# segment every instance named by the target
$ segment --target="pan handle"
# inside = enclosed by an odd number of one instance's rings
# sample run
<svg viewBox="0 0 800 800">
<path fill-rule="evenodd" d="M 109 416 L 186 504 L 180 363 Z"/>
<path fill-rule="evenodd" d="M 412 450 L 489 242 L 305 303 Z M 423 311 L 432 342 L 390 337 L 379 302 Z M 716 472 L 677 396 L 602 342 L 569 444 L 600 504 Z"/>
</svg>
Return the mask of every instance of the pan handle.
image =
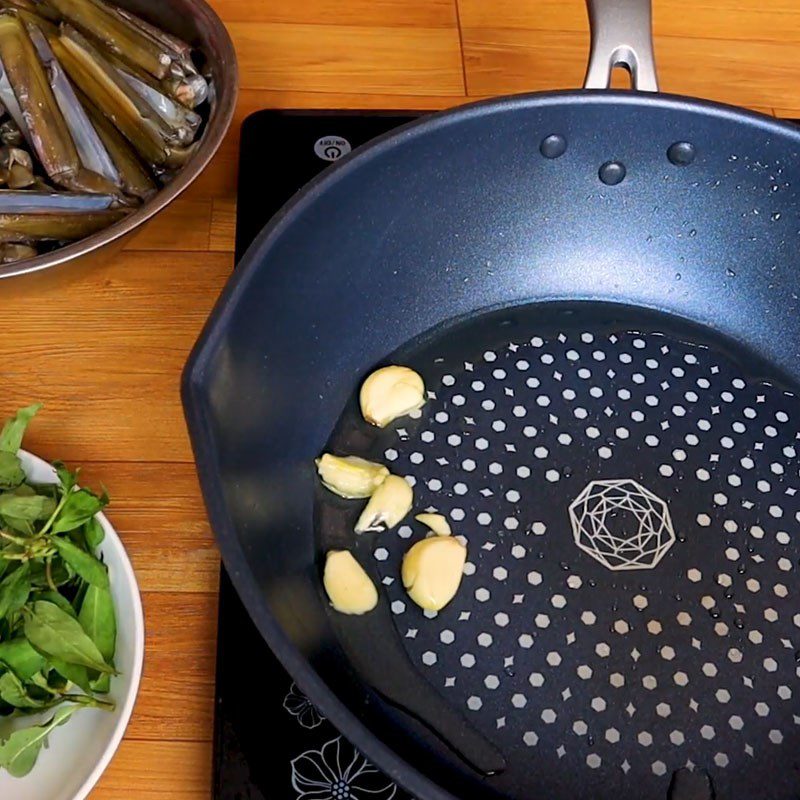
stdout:
<svg viewBox="0 0 800 800">
<path fill-rule="evenodd" d="M 587 0 L 591 30 L 591 51 L 584 86 L 588 89 L 609 89 L 612 68 L 620 65 L 629 69 L 632 76 L 632 85 L 635 90 L 657 92 L 658 88 L 652 34 L 651 0 Z"/>
</svg>

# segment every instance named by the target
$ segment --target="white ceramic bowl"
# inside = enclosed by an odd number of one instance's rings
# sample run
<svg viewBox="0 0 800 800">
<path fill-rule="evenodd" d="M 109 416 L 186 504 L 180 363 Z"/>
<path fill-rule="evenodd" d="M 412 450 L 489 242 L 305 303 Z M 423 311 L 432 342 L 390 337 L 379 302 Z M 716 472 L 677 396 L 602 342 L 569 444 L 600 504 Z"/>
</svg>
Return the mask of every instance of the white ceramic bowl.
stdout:
<svg viewBox="0 0 800 800">
<path fill-rule="evenodd" d="M 42 751 L 33 771 L 25 778 L 17 779 L 0 770 L 0 798 L 11 800 L 82 800 L 86 798 L 110 762 L 122 739 L 133 709 L 141 678 L 144 650 L 144 624 L 141 600 L 133 569 L 120 539 L 106 517 L 100 513 L 99 519 L 106 533 L 100 549 L 109 571 L 111 589 L 116 609 L 118 630 L 115 663 L 120 675 L 112 679 L 110 697 L 116 703 L 116 710 L 111 713 L 95 709 L 82 709 L 49 736 L 49 748 Z M 28 478 L 40 483 L 55 482 L 55 472 L 47 462 L 25 451 L 19 451 Z M 27 718 L 27 725 L 35 718 Z"/>
</svg>

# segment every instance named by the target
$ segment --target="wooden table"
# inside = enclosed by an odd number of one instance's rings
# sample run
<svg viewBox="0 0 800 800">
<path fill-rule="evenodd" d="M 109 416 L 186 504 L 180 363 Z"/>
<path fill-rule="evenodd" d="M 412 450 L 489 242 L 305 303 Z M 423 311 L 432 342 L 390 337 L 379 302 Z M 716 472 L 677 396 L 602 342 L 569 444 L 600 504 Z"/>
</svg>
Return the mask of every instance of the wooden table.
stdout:
<svg viewBox="0 0 800 800">
<path fill-rule="evenodd" d="M 2 344 L 3 413 L 39 398 L 47 404 L 26 442 L 39 455 L 83 465 L 85 483 L 106 483 L 114 499 L 109 513 L 130 552 L 143 591 L 147 628 L 147 655 L 140 697 L 127 737 L 91 800 L 205 800 L 210 797 L 211 751 L 218 559 L 201 502 L 179 400 L 179 376 L 189 349 L 232 268 L 238 129 L 245 116 L 261 107 L 439 108 L 498 93 L 579 86 L 589 40 L 582 0 L 212 0 L 235 39 L 241 63 L 242 92 L 235 126 L 217 159 L 195 186 L 108 266 L 60 288 L 33 290 L 21 282 L 2 290 L 8 313 Z M 696 0 L 688 10 L 686 0 L 655 0 L 656 46 L 663 88 L 748 106 L 779 115 L 800 115 L 800 8 L 794 0 Z"/>
</svg>

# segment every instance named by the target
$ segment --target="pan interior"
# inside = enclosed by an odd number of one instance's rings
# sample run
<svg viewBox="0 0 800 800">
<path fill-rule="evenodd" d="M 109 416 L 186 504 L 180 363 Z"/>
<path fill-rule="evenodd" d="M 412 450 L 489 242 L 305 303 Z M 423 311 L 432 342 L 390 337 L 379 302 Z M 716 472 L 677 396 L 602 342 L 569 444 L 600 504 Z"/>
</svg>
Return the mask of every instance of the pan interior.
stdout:
<svg viewBox="0 0 800 800">
<path fill-rule="evenodd" d="M 718 797 L 796 798 L 800 785 L 795 756 L 800 742 L 798 695 L 800 624 L 796 592 L 800 402 L 792 388 L 734 343 L 687 322 L 653 312 L 605 304 L 554 302 L 483 314 L 408 344 L 386 361 L 414 366 L 425 378 L 430 400 L 421 412 L 380 432 L 364 424 L 351 401 L 329 444 L 330 450 L 378 459 L 414 484 L 416 510 L 439 510 L 468 542 L 469 557 L 459 594 L 440 614 L 424 613 L 407 598 L 398 576 L 403 555 L 426 531 L 410 517 L 390 533 L 353 537 L 352 546 L 380 581 L 407 654 L 421 675 L 504 752 L 510 767 L 487 783 L 509 798 L 580 796 L 589 780 L 594 798 L 665 798 L 674 770 L 697 764 L 711 775 Z M 325 530 L 316 531 L 320 551 L 326 547 Z"/>
</svg>

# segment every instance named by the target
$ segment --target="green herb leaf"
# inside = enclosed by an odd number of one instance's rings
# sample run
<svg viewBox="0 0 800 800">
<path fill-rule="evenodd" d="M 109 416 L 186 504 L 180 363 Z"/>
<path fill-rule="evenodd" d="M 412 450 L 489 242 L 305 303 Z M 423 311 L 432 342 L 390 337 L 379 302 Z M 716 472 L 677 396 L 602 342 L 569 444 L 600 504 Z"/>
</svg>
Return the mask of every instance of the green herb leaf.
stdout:
<svg viewBox="0 0 800 800">
<path fill-rule="evenodd" d="M 34 535 L 34 525 L 31 521 L 22 520 L 8 516 L 0 516 L 5 528 L 15 532 L 30 536 Z"/>
<path fill-rule="evenodd" d="M 93 518 L 108 502 L 108 498 L 105 493 L 100 497 L 85 489 L 81 489 L 68 495 L 52 526 L 52 533 L 61 533 L 70 531 L 83 525 Z M 2 514 L 2 508 L 0 508 L 0 514 Z"/>
<path fill-rule="evenodd" d="M 47 706 L 49 701 L 45 700 L 40 700 L 30 696 L 22 683 L 16 675 L 12 671 L 7 671 L 0 675 L 0 699 L 15 708 L 22 709 L 38 709 Z"/>
<path fill-rule="evenodd" d="M 46 659 L 36 651 L 24 637 L 18 637 L 4 642 L 0 642 L 0 661 L 13 671 L 20 680 L 25 681 L 29 680 L 38 672 L 44 669 L 46 665 Z"/>
<path fill-rule="evenodd" d="M 57 727 L 65 723 L 80 706 L 76 705 L 70 705 L 58 709 L 52 719 L 45 724 L 31 727 L 17 731 L 5 740 L 0 742 L 0 767 L 4 768 L 14 777 L 20 778 L 30 773 L 49 734 Z"/>
<path fill-rule="evenodd" d="M 101 674 L 96 678 L 90 680 L 90 688 L 92 692 L 99 694 L 107 694 L 110 692 L 111 684 L 111 676 L 105 674 Z"/>
<path fill-rule="evenodd" d="M 91 681 L 89 676 L 89 672 L 85 666 L 72 664 L 68 664 L 56 658 L 51 657 L 50 662 L 56 671 L 65 678 L 85 691 L 90 693 L 92 692 Z"/>
<path fill-rule="evenodd" d="M 25 479 L 25 474 L 20 460 L 16 454 L 5 451 L 0 451 L 0 488 L 5 489 L 13 489 L 19 486 Z"/>
<path fill-rule="evenodd" d="M 88 589 L 80 610 L 78 619 L 83 629 L 92 640 L 107 663 L 112 664 L 115 653 L 117 630 L 113 600 L 109 589 L 91 585 Z"/>
<path fill-rule="evenodd" d="M 64 463 L 60 461 L 53 462 L 53 465 L 57 474 L 59 482 L 64 494 L 69 494 L 73 489 L 77 483 L 79 470 L 73 472 L 68 469 Z"/>
<path fill-rule="evenodd" d="M 105 532 L 101 523 L 96 517 L 94 517 L 86 523 L 84 527 L 84 534 L 87 546 L 94 553 L 104 540 Z"/>
<path fill-rule="evenodd" d="M 32 419 L 41 408 L 43 404 L 35 404 L 24 408 L 20 409 L 13 418 L 8 420 L 0 433 L 0 450 L 15 454 L 20 449 L 23 437 L 28 425 Z"/>
<path fill-rule="evenodd" d="M 43 600 L 54 604 L 71 616 L 77 619 L 77 614 L 72 605 L 66 597 L 58 592 L 53 592 L 51 589 L 46 591 L 37 591 L 32 599 L 37 600 Z"/>
<path fill-rule="evenodd" d="M 24 632 L 31 644 L 39 651 L 47 656 L 59 659 L 69 664 L 79 664 L 102 673 L 114 674 L 114 669 L 106 664 L 96 645 L 84 631 L 79 622 L 54 604 L 46 601 L 37 601 L 26 607 L 24 613 Z"/>
<path fill-rule="evenodd" d="M 93 586 L 98 586 L 106 589 L 109 585 L 108 573 L 104 564 L 92 555 L 84 551 L 68 539 L 54 536 L 50 540 L 66 563 L 70 565 L 78 575 Z"/>
<path fill-rule="evenodd" d="M 29 565 L 24 563 L 15 570 L 7 575 L 0 583 L 0 618 L 5 618 L 11 613 L 19 610 L 27 601 L 31 588 L 29 577 Z"/>
<path fill-rule="evenodd" d="M 56 501 L 52 498 L 40 495 L 26 496 L 19 496 L 13 493 L 2 493 L 0 497 L 0 515 L 30 522 L 49 519 L 56 508 Z"/>
</svg>

